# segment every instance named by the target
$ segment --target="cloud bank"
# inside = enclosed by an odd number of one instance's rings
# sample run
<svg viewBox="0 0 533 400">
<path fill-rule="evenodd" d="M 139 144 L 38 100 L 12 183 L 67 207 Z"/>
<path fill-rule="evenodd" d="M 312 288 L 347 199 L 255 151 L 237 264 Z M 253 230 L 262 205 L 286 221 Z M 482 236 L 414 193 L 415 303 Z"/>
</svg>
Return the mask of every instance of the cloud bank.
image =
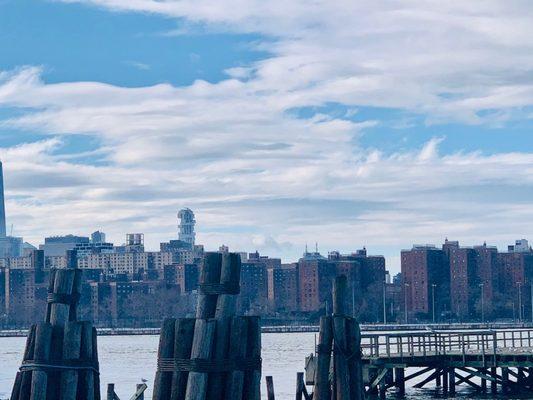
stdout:
<svg viewBox="0 0 533 400">
<path fill-rule="evenodd" d="M 0 73 L 0 107 L 23 110 L 17 115 L 1 120 L 2 128 L 36 132 L 44 136 L 38 141 L 1 149 L 9 194 L 8 211 L 23 235 L 36 241 L 46 233 L 86 232 L 92 229 L 105 229 L 117 242 L 126 231 L 145 231 L 151 245 L 176 234 L 174 214 L 181 205 L 196 209 L 200 232 L 199 239 L 212 248 L 224 242 L 237 249 L 269 251 L 290 258 L 300 252 L 306 242 L 320 241 L 322 249 L 351 249 L 364 244 L 385 250 L 420 241 L 437 241 L 446 235 L 474 243 L 485 239 L 501 245 L 517 236 L 532 234 L 533 154 L 528 148 L 512 153 L 460 152 L 441 155 L 438 147 L 445 137 L 435 137 L 419 148 L 389 152 L 361 147 L 359 139 L 365 128 L 380 124 L 379 118 L 355 122 L 350 116 L 324 111 L 303 117 L 296 110 L 338 103 L 357 112 L 358 107 L 392 108 L 420 115 L 426 124 L 451 123 L 498 126 L 529 118 L 533 97 L 532 15 L 527 2 L 476 1 L 452 5 L 429 1 L 337 2 L 314 2 L 204 1 L 95 0 L 82 2 L 118 11 L 155 13 L 215 32 L 259 33 L 263 39 L 252 44 L 270 54 L 263 60 L 227 70 L 227 79 L 217 82 L 196 81 L 190 86 L 177 87 L 167 84 L 136 88 L 126 88 L 95 82 L 46 83 L 39 67 L 26 67 Z M 97 147 L 77 153 L 61 151 L 72 135 L 92 138 Z"/>
</svg>

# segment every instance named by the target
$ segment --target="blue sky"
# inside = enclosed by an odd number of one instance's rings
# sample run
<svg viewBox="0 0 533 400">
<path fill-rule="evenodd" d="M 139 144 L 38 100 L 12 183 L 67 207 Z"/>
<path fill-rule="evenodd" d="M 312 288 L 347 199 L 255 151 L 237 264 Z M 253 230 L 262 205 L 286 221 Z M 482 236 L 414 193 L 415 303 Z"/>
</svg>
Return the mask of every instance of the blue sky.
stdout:
<svg viewBox="0 0 533 400">
<path fill-rule="evenodd" d="M 319 242 L 321 250 L 352 251 L 366 244 L 370 251 L 387 255 L 391 269 L 397 270 L 399 250 L 417 242 L 442 242 L 446 236 L 470 246 L 485 241 L 501 247 L 519 237 L 531 237 L 533 189 L 533 54 L 529 38 L 533 32 L 530 6 L 522 1 L 493 1 L 464 4 L 433 4 L 422 1 L 386 3 L 340 1 L 334 7 L 328 2 L 271 2 L 227 0 L 198 3 L 186 0 L 66 0 L 62 1 L 0 0 L 0 155 L 5 165 L 8 217 L 17 234 L 38 245 L 46 235 L 104 230 L 118 244 L 126 232 L 144 231 L 150 248 L 176 235 L 175 212 L 184 205 L 196 210 L 200 241 L 212 249 L 224 243 L 236 250 L 258 250 L 290 261 L 298 257 L 306 243 Z"/>
</svg>

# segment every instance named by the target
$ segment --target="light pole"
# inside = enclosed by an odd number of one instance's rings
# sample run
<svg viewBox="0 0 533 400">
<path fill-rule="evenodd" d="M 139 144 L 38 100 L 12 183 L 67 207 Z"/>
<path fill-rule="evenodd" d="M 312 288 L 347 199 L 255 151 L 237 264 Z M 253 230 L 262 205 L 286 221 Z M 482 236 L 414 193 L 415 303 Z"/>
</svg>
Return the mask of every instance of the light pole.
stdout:
<svg viewBox="0 0 533 400">
<path fill-rule="evenodd" d="M 355 285 L 352 281 L 352 308 L 353 318 L 355 318 L 356 317 L 355 312 Z"/>
<path fill-rule="evenodd" d="M 479 284 L 479 285 L 481 289 L 481 322 L 484 323 L 484 283 Z"/>
<path fill-rule="evenodd" d="M 384 282 L 383 285 L 383 320 L 385 325 L 387 324 L 386 301 L 386 282 Z"/>
<path fill-rule="evenodd" d="M 517 282 L 518 288 L 518 298 L 519 302 L 518 319 L 520 323 L 522 320 L 522 307 L 521 290 L 522 282 Z"/>
<path fill-rule="evenodd" d="M 405 324 L 409 323 L 408 322 L 408 318 L 407 303 L 407 288 L 411 286 L 410 285 L 409 283 L 404 283 L 404 302 L 405 320 Z"/>
<path fill-rule="evenodd" d="M 435 323 L 435 289 L 437 285 L 434 283 L 430 286 L 432 286 L 432 319 L 434 325 Z"/>
<path fill-rule="evenodd" d="M 531 281 L 530 283 L 530 287 L 531 303 L 531 320 L 533 324 L 533 281 Z"/>
</svg>

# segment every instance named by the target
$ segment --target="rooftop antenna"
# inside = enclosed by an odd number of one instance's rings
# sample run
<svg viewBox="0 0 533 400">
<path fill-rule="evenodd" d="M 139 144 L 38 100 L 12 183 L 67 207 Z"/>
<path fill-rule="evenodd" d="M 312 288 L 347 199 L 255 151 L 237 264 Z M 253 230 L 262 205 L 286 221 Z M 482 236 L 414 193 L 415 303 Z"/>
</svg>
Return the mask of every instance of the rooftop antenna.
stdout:
<svg viewBox="0 0 533 400">
<path fill-rule="evenodd" d="M 13 222 L 11 225 L 10 232 L 10 236 L 13 236 Z"/>
<path fill-rule="evenodd" d="M 305 247 L 305 252 L 307 255 L 308 251 L 308 246 L 306 242 Z"/>
<path fill-rule="evenodd" d="M 315 252 L 318 253 L 318 244 L 316 241 L 315 246 Z"/>
</svg>

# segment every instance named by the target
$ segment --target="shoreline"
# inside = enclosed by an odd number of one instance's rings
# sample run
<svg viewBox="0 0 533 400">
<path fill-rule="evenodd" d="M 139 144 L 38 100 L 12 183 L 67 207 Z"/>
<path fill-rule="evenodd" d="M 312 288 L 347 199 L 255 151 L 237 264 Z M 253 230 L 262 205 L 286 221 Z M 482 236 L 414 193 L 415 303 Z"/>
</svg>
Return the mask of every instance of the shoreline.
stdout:
<svg viewBox="0 0 533 400">
<path fill-rule="evenodd" d="M 378 331 L 398 331 L 443 330 L 480 329 L 506 329 L 533 328 L 533 323 L 517 323 L 502 322 L 498 323 L 492 323 L 444 324 L 413 324 L 405 325 L 361 324 L 361 331 L 365 332 Z M 150 335 L 159 335 L 161 328 L 97 328 L 98 336 L 127 336 Z M 262 333 L 319 333 L 319 325 L 280 325 L 278 326 L 262 326 Z M 0 338 L 17 337 L 27 337 L 28 329 L 7 329 L 5 330 L 0 330 Z"/>
</svg>

